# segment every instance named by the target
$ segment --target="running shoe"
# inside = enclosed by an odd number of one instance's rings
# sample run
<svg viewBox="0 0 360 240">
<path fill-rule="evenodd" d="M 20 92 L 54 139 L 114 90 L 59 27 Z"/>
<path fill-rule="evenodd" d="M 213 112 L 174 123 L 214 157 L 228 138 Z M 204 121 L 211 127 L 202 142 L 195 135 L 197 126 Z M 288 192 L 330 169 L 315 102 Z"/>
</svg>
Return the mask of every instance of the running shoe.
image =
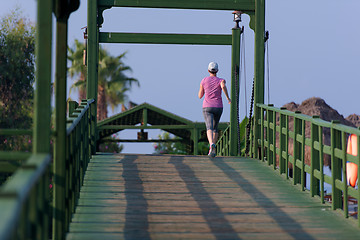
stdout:
<svg viewBox="0 0 360 240">
<path fill-rule="evenodd" d="M 213 143 L 210 147 L 209 154 L 207 154 L 211 157 L 215 157 L 216 155 L 216 145 L 214 144 Z"/>
</svg>

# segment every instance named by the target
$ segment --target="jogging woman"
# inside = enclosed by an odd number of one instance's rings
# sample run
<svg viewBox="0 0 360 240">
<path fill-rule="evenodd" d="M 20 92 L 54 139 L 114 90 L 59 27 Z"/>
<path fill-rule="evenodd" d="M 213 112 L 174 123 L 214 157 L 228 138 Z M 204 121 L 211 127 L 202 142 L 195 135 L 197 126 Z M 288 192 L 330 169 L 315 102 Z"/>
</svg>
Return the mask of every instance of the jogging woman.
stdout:
<svg viewBox="0 0 360 240">
<path fill-rule="evenodd" d="M 201 81 L 199 90 L 198 95 L 200 99 L 205 95 L 203 103 L 203 113 L 205 121 L 207 132 L 207 136 L 209 143 L 210 147 L 208 155 L 211 157 L 216 157 L 216 143 L 218 136 L 218 124 L 223 111 L 223 106 L 222 99 L 221 90 L 223 91 L 227 99 L 229 104 L 231 103 L 226 86 L 226 81 L 223 79 L 217 77 L 218 68 L 218 64 L 214 62 L 210 62 L 208 66 L 208 71 L 210 76 L 206 77 Z"/>
</svg>

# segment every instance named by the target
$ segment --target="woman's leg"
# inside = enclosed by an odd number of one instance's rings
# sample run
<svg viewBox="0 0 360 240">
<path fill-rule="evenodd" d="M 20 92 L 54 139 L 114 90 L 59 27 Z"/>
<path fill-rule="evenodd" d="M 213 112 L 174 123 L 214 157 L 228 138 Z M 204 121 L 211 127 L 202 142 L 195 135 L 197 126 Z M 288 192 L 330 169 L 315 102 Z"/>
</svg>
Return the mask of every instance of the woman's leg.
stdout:
<svg viewBox="0 0 360 240">
<path fill-rule="evenodd" d="M 214 128 L 212 129 L 214 129 L 213 134 L 213 142 L 216 143 L 218 139 L 218 126 L 223 110 L 222 108 L 216 108 L 214 111 L 214 125 L 213 123 Z"/>
<path fill-rule="evenodd" d="M 213 139 L 212 137 L 213 143 L 216 143 L 218 139 L 218 132 L 213 131 Z"/>
<path fill-rule="evenodd" d="M 207 135 L 208 141 L 211 147 L 212 143 L 213 145 L 215 141 L 214 138 L 214 131 L 212 130 L 207 130 Z"/>
<path fill-rule="evenodd" d="M 210 145 L 211 147 L 211 143 L 212 145 L 214 141 L 213 141 L 214 123 L 214 116 L 212 112 L 211 111 L 210 112 L 211 108 L 203 108 L 203 113 L 206 126 L 207 132 L 207 137 Z"/>
</svg>

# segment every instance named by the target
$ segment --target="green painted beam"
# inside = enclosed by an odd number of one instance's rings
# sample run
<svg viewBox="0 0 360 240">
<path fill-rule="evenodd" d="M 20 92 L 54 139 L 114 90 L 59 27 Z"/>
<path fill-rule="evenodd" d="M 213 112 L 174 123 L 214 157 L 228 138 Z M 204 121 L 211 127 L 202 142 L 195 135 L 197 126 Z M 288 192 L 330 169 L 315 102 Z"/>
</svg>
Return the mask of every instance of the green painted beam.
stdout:
<svg viewBox="0 0 360 240">
<path fill-rule="evenodd" d="M 98 7 L 127 7 L 150 8 L 163 8 L 186 9 L 192 9 L 215 10 L 230 10 L 255 11 L 255 0 L 201 0 L 135 0 L 98 0 Z"/>
<path fill-rule="evenodd" d="M 98 141 L 101 142 L 126 142 L 130 143 L 139 142 L 146 142 L 150 143 L 159 142 L 188 142 L 188 141 L 181 139 L 166 139 L 168 140 L 162 139 L 152 139 L 146 140 L 128 139 L 109 139 L 105 138 Z"/>
<path fill-rule="evenodd" d="M 31 129 L 0 129 L 0 135 L 10 135 L 14 136 L 23 135 L 31 135 L 33 134 L 33 130 Z"/>
<path fill-rule="evenodd" d="M 99 131 L 104 130 L 110 129 L 111 130 L 115 130 L 134 129 L 193 129 L 194 127 L 197 129 L 202 130 L 200 129 L 205 130 L 206 128 L 205 123 L 204 123 L 201 125 L 154 125 L 142 125 L 138 126 L 130 125 L 106 125 L 98 126 L 98 128 L 97 128 Z M 226 129 L 228 126 L 228 124 L 226 123 L 219 123 L 219 129 L 222 130 Z"/>
<path fill-rule="evenodd" d="M 175 44 L 206 45 L 232 45 L 232 35 L 218 34 L 219 35 L 211 34 L 171 34 L 149 33 L 122 33 L 104 32 L 100 32 L 99 35 L 99 43 L 122 43 L 145 44 Z"/>
<path fill-rule="evenodd" d="M 195 127 L 192 125 L 146 125 L 148 126 L 142 125 L 138 126 L 128 125 L 105 125 L 97 128 L 99 129 L 97 130 L 102 130 L 111 129 L 115 130 L 130 129 L 192 129 Z"/>
<path fill-rule="evenodd" d="M 20 152 L 10 151 L 12 152 L 6 151 L 0 151 L 0 159 L 3 160 L 21 160 L 21 161 L 25 160 L 31 156 L 31 153 L 27 152 Z"/>
<path fill-rule="evenodd" d="M 33 153 L 50 153 L 51 115 L 51 80 L 52 54 L 52 1 L 38 0 L 37 7 L 36 44 L 35 52 L 36 58 L 36 83 L 34 101 L 34 124 Z"/>
</svg>

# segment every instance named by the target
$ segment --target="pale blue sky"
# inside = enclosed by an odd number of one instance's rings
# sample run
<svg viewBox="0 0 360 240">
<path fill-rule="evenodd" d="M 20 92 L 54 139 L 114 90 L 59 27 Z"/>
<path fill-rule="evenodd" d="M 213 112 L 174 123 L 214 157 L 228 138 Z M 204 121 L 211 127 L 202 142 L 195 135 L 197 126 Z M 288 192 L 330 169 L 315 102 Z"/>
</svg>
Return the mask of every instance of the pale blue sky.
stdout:
<svg viewBox="0 0 360 240">
<path fill-rule="evenodd" d="M 269 47 L 270 69 L 270 102 L 279 107 L 291 101 L 299 103 L 308 98 L 314 96 L 323 98 L 328 104 L 346 117 L 353 113 L 360 114 L 359 100 L 360 78 L 360 46 L 357 42 L 360 38 L 360 17 L 358 13 L 360 6 L 360 0 L 337 1 L 333 0 L 302 1 L 268 0 L 266 8 L 266 30 L 270 31 Z M 131 100 L 139 104 L 146 102 L 193 121 L 203 121 L 201 110 L 202 101 L 196 97 L 201 79 L 207 75 L 207 64 L 211 61 L 218 61 L 220 70 L 219 75 L 229 81 L 230 77 L 231 49 L 227 46 L 192 46 L 108 44 L 104 46 L 114 55 L 128 51 L 125 63 L 133 68 L 133 72 L 129 74 L 140 81 L 140 88 L 135 87 L 129 94 Z M 113 8 L 104 12 L 105 20 L 102 31 L 183 33 L 213 33 L 230 34 L 233 26 L 231 11 L 205 11 L 183 10 L 146 9 Z M 81 0 L 80 9 L 71 15 L 69 21 L 69 45 L 73 43 L 74 39 L 82 39 L 82 27 L 87 26 L 86 19 L 87 1 Z M 245 28 L 246 62 L 248 105 L 251 91 L 251 83 L 253 76 L 253 32 L 248 26 L 249 17 L 245 15 L 242 20 Z M 17 0 L 9 1 L 1 0 L 0 16 L 3 16 L 17 5 L 22 9 L 25 15 L 36 22 L 36 0 Z M 245 116 L 244 97 L 244 82 L 241 82 L 241 116 Z M 136 152 L 140 145 L 125 145 L 125 152 Z M 222 121 L 229 121 L 229 108 L 224 100 L 225 107 Z M 151 144 L 142 144 L 140 148 L 149 153 L 153 152 Z M 128 138 L 136 138 L 136 132 L 130 132 Z M 69 78 L 68 85 L 73 82 Z"/>
</svg>

